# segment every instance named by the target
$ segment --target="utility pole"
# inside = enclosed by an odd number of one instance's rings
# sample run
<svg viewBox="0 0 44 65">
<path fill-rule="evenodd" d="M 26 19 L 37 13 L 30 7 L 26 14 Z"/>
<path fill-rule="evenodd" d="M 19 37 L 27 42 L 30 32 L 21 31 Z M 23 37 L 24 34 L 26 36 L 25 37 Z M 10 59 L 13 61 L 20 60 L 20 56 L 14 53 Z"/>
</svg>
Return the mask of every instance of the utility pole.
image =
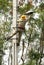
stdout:
<svg viewBox="0 0 44 65">
<path fill-rule="evenodd" d="M 11 38 L 13 38 L 12 43 L 13 47 L 12 45 L 12 65 L 18 65 L 17 60 L 17 48 L 16 39 L 16 35 Z M 17 8 L 16 10 L 17 2 L 17 0 L 13 0 L 13 19 L 12 28 L 15 27 L 16 27 L 17 14 L 17 10 L 16 12 Z M 14 28 L 12 32 L 13 33 L 17 30 L 15 29 L 14 31 Z"/>
</svg>

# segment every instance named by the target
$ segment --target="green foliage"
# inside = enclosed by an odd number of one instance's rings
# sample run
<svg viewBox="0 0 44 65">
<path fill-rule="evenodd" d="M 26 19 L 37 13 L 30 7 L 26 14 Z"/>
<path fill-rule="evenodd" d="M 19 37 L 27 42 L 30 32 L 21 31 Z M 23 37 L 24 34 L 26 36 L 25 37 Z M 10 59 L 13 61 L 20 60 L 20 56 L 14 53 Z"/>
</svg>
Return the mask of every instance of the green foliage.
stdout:
<svg viewBox="0 0 44 65">
<path fill-rule="evenodd" d="M 9 32 L 11 28 L 11 22 L 7 22 L 7 21 L 3 23 L 3 27 L 5 32 Z"/>
<path fill-rule="evenodd" d="M 35 60 L 29 60 L 25 63 L 24 64 L 25 65 L 35 65 L 36 61 L 35 63 Z M 23 65 L 23 64 L 22 64 L 22 65 Z"/>
<path fill-rule="evenodd" d="M 0 11 L 2 9 L 6 11 L 9 10 L 7 8 L 8 4 L 8 0 L 3 0 L 5 1 L 1 0 L 0 1 Z"/>
<path fill-rule="evenodd" d="M 5 40 L 5 37 L 7 37 L 8 34 L 8 35 L 11 29 L 11 19 L 8 19 L 8 16 L 6 16 L 7 15 L 7 12 L 10 15 L 9 12 L 12 9 L 12 0 L 0 0 L 0 12 L 1 14 L 0 17 L 4 16 L 4 18 L 5 18 L 4 21 L 3 20 L 0 20 L 0 50 L 2 50 L 3 51 L 3 46 L 6 40 Z M 3 53 L 2 53 L 2 56 L 1 53 L 0 54 L 1 56 L 0 56 L 0 65 L 2 65 L 2 57 L 3 57 Z M 6 21 L 5 20 L 6 19 Z M 3 15 L 4 14 L 4 15 Z M 1 15 L 2 15 L 2 16 Z M 1 19 L 1 18 L 0 18 Z M 1 51 L 0 51 L 1 52 Z"/>
<path fill-rule="evenodd" d="M 12 3 L 11 0 L 9 4 L 9 0 L 3 0 L 5 1 L 1 0 L 0 1 L 0 10 L 3 10 L 5 14 L 5 12 L 9 12 L 7 11 L 12 7 Z"/>
<path fill-rule="evenodd" d="M 3 49 L 3 44 L 4 44 L 6 39 L 4 38 L 7 36 L 11 29 L 11 25 L 10 22 L 5 22 L 1 25 L 0 26 L 0 49 Z"/>
<path fill-rule="evenodd" d="M 39 52 L 35 52 L 33 49 L 29 52 L 29 56 L 28 56 L 30 59 L 37 60 L 40 58 L 40 53 Z"/>
<path fill-rule="evenodd" d="M 28 61 L 29 62 L 25 65 L 35 65 L 35 61 L 33 60 L 32 60 Z"/>
<path fill-rule="evenodd" d="M 4 22 L 2 20 L 2 24 L 0 24 L 0 48 L 3 47 L 3 43 L 5 42 L 5 37 L 6 33 L 9 33 L 11 28 L 11 20 Z M 9 10 L 12 9 L 12 0 L 6 0 L 2 1 L 4 0 L 0 0 L 0 10 L 2 15 L 4 13 L 4 17 L 6 14 L 5 13 L 8 12 L 9 14 Z M 8 19 L 8 15 L 7 17 L 4 18 L 7 19 Z M 3 10 L 3 13 L 2 12 Z M 0 14 L 0 16 L 1 16 L 1 15 Z M 0 20 L 0 22 L 1 22 L 1 21 Z"/>
<path fill-rule="evenodd" d="M 26 4 L 23 6 L 18 6 L 20 7 L 16 10 L 21 14 L 26 14 L 24 13 L 33 8 L 33 5 L 27 4 Z"/>
<path fill-rule="evenodd" d="M 40 10 L 44 10 L 44 3 L 42 2 L 39 6 Z"/>
</svg>

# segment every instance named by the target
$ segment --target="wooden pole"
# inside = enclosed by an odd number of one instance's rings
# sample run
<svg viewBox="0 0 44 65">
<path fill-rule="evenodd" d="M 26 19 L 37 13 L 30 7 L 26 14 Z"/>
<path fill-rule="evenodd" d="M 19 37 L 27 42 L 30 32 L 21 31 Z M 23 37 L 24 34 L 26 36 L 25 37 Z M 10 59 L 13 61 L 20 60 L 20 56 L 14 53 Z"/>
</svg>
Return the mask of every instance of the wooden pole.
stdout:
<svg viewBox="0 0 44 65">
<path fill-rule="evenodd" d="M 12 49 L 13 55 L 12 53 L 13 62 L 12 60 L 12 65 L 18 65 L 17 60 L 17 48 L 16 39 L 16 35 L 12 37 L 14 38 L 12 41 L 12 45 L 13 45 Z M 16 5 L 17 1 L 15 0 L 13 0 L 13 20 L 12 27 L 16 27 L 16 25 L 17 13 L 16 9 L 17 3 Z M 16 30 L 17 29 L 14 30 L 13 28 L 12 35 Z"/>
</svg>

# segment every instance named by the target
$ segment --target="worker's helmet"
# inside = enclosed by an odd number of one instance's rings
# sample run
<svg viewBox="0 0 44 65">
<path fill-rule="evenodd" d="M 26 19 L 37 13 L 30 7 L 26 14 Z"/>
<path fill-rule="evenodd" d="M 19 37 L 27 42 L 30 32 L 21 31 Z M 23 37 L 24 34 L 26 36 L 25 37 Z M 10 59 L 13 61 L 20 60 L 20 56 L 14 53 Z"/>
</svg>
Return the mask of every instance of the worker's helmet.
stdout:
<svg viewBox="0 0 44 65">
<path fill-rule="evenodd" d="M 21 18 L 21 20 L 26 20 L 27 16 L 26 18 L 26 15 L 22 15 Z"/>
</svg>

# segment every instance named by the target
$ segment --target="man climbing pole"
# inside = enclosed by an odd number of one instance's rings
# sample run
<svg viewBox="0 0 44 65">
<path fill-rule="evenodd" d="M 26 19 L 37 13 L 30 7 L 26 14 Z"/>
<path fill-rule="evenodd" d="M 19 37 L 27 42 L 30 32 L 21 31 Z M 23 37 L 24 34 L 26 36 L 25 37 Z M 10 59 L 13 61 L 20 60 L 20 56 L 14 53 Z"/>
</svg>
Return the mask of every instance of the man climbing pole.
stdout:
<svg viewBox="0 0 44 65">
<path fill-rule="evenodd" d="M 25 30 L 25 25 L 27 21 L 28 20 L 27 15 L 30 15 L 34 13 L 29 11 L 27 12 L 26 13 L 26 14 L 21 16 L 19 19 L 18 21 L 17 19 L 17 31 L 11 35 L 11 36 L 7 38 L 7 40 L 11 39 L 13 36 L 17 34 L 17 39 L 16 37 L 17 43 L 16 41 L 18 47 L 19 45 L 22 34 Z M 14 29 L 15 29 L 15 28 L 14 27 Z"/>
</svg>

